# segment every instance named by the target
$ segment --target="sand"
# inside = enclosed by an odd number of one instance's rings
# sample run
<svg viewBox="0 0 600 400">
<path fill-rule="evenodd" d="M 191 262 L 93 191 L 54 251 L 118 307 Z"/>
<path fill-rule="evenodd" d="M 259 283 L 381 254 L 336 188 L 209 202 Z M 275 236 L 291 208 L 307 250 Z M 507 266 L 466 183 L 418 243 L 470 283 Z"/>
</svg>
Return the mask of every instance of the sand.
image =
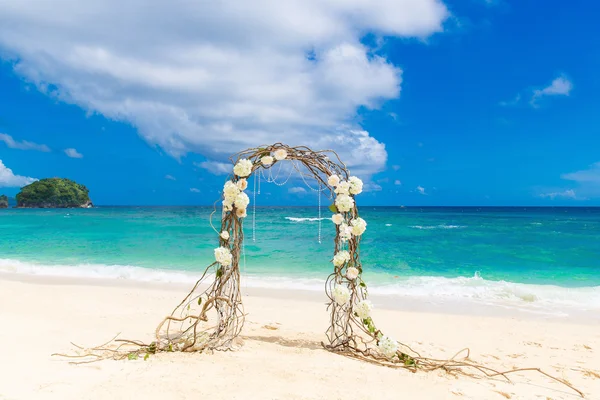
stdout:
<svg viewBox="0 0 600 400">
<path fill-rule="evenodd" d="M 213 354 L 164 354 L 150 357 L 147 361 L 106 361 L 83 365 L 72 365 L 51 353 L 73 351 L 72 342 L 85 346 L 101 344 L 120 332 L 122 337 L 149 340 L 157 324 L 186 293 L 185 288 L 134 284 L 113 285 L 109 282 L 69 281 L 57 279 L 30 279 L 0 276 L 0 399 L 232 399 L 577 399 L 577 395 L 567 388 L 534 373 L 519 373 L 512 376 L 513 383 L 492 379 L 455 378 L 442 372 L 416 373 L 373 365 L 327 352 L 320 346 L 328 323 L 322 295 L 288 291 L 274 292 L 255 290 L 244 298 L 248 318 L 243 333 L 244 346 L 236 352 L 217 352 Z M 472 359 L 498 369 L 512 369 L 516 367 L 538 367 L 567 380 L 584 392 L 587 399 L 600 399 L 600 327 L 597 323 L 571 319 L 547 320 L 522 314 L 485 316 L 485 307 L 478 313 L 422 312 L 388 309 L 390 303 L 373 297 L 375 305 L 385 304 L 374 311 L 374 319 L 384 331 L 429 356 L 446 359 L 462 348 L 470 346 Z"/>
</svg>

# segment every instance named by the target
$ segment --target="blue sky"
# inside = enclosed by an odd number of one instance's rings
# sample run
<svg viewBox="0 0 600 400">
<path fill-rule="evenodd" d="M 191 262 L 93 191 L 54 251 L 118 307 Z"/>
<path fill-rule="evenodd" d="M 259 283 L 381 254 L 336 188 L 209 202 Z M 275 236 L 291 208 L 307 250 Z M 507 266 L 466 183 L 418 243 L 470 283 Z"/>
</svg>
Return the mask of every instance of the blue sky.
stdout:
<svg viewBox="0 0 600 400">
<path fill-rule="evenodd" d="M 397 2 L 350 0 L 346 2 L 295 2 L 273 9 L 263 0 L 248 2 L 253 7 L 229 12 L 237 2 L 221 1 L 206 9 L 155 1 L 141 12 L 111 0 L 91 8 L 73 0 L 63 0 L 49 10 L 32 1 L 15 1 L 12 7 L 0 4 L 0 192 L 13 196 L 28 179 L 58 176 L 71 178 L 88 186 L 96 205 L 176 205 L 211 204 L 217 199 L 225 177 L 219 173 L 230 154 L 251 146 L 280 141 L 338 150 L 354 172 L 370 183 L 360 202 L 370 205 L 600 205 L 600 51 L 599 5 L 592 2 L 568 4 L 561 2 L 467 0 L 463 1 L 407 0 Z M 299 190 L 303 182 L 293 179 L 284 187 L 269 186 L 261 195 L 258 204 L 317 204 L 314 194 Z"/>
</svg>

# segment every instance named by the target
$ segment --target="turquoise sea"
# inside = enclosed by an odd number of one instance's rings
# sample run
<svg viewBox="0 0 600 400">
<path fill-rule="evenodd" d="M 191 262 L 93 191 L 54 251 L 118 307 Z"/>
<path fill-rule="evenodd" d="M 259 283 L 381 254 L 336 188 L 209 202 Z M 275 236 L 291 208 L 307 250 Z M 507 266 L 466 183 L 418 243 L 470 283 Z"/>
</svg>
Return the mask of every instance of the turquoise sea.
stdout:
<svg viewBox="0 0 600 400">
<path fill-rule="evenodd" d="M 562 306 L 590 310 L 600 308 L 600 208 L 435 208 L 361 207 L 361 216 L 369 223 L 361 244 L 361 255 L 371 292 L 401 297 L 405 296 L 438 300 L 465 299 L 479 302 L 552 308 Z M 217 245 L 217 234 L 208 223 L 212 207 L 99 207 L 92 209 L 28 210 L 24 209 L 0 209 L 0 272 L 45 275 L 58 275 L 172 282 L 192 282 L 213 259 L 213 250 Z M 245 222 L 245 263 L 241 266 L 246 286 L 290 288 L 322 290 L 324 280 L 332 269 L 333 225 L 330 219 L 322 218 L 322 241 L 318 241 L 318 211 L 316 207 L 257 207 L 254 235 L 251 211 Z M 323 207 L 323 217 L 331 213 Z M 218 227 L 219 219 L 217 215 L 213 221 Z"/>
</svg>

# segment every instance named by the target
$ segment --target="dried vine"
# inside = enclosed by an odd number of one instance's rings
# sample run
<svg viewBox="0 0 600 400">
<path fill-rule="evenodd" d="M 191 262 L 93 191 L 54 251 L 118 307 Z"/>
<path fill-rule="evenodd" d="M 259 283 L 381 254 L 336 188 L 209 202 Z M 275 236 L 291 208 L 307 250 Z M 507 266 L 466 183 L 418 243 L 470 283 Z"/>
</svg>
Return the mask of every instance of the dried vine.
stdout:
<svg viewBox="0 0 600 400">
<path fill-rule="evenodd" d="M 535 371 L 570 388 L 584 398 L 583 393 L 564 380 L 550 375 L 537 368 L 526 368 L 507 371 L 497 371 L 469 360 L 469 349 L 462 350 L 450 359 L 443 360 L 424 357 L 406 345 L 392 340 L 379 330 L 370 316 L 357 311 L 362 305 L 369 309 L 367 286 L 362 277 L 363 270 L 359 249 L 361 233 L 349 235 L 344 230 L 360 219 L 353 192 L 336 189 L 330 180 L 346 182 L 353 179 L 345 165 L 333 150 L 314 151 L 304 146 L 291 147 L 281 143 L 271 145 L 248 149 L 231 156 L 233 166 L 246 159 L 252 164 L 247 174 L 229 176 L 229 181 L 243 191 L 247 185 L 245 178 L 261 169 L 267 170 L 283 160 L 292 161 L 293 166 L 299 173 L 314 179 L 328 191 L 333 204 L 329 209 L 340 216 L 342 222 L 335 224 L 334 255 L 347 251 L 348 257 L 339 265 L 334 264 L 334 270 L 326 280 L 325 291 L 329 299 L 330 324 L 326 332 L 327 341 L 322 344 L 327 350 L 384 366 L 408 369 L 413 372 L 438 370 L 475 377 L 502 377 L 509 381 L 508 375 L 516 372 Z M 237 347 L 236 341 L 242 329 L 245 317 L 240 290 L 240 259 L 244 237 L 243 226 L 246 210 L 235 203 L 228 204 L 225 197 L 224 207 L 216 207 L 211 216 L 211 225 L 219 236 L 219 246 L 230 253 L 231 259 L 224 263 L 217 261 L 209 265 L 189 293 L 156 328 L 154 341 L 148 344 L 137 341 L 114 339 L 103 345 L 89 349 L 80 348 L 77 355 L 58 355 L 74 358 L 83 358 L 78 363 L 92 362 L 106 358 L 120 359 L 144 357 L 161 352 L 200 352 L 208 350 L 227 351 Z M 340 192 L 352 198 L 352 206 L 342 212 L 335 204 Z M 212 216 L 221 210 L 220 231 L 212 225 Z M 338 292 L 348 292 L 349 298 L 340 300 Z M 297 164 L 305 168 L 304 172 Z M 456 358 L 465 353 L 461 359 Z"/>
</svg>

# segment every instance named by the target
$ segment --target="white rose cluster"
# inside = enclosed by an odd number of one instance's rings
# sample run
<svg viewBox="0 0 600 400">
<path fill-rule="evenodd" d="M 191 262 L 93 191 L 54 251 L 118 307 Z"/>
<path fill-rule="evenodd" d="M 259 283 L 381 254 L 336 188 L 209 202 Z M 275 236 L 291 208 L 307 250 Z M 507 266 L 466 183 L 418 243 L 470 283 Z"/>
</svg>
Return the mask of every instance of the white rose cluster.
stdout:
<svg viewBox="0 0 600 400">
<path fill-rule="evenodd" d="M 350 240 L 352 236 L 352 227 L 351 227 L 344 223 L 342 223 L 339 228 L 339 233 L 340 239 L 344 242 Z"/>
<path fill-rule="evenodd" d="M 214 250 L 215 258 L 217 262 L 223 266 L 230 266 L 232 263 L 233 256 L 229 249 L 225 247 L 219 247 Z"/>
<path fill-rule="evenodd" d="M 354 176 L 353 176 L 349 178 L 349 192 L 354 195 L 358 195 L 358 194 L 362 193 L 363 187 L 363 181 L 358 178 Z"/>
<path fill-rule="evenodd" d="M 343 212 L 347 212 L 349 211 L 353 208 L 354 204 L 354 200 L 349 195 L 345 194 L 338 194 L 338 195 L 335 200 L 335 204 L 337 208 L 338 211 Z"/>
<path fill-rule="evenodd" d="M 360 218 L 353 219 L 350 224 L 351 224 L 352 228 L 352 234 L 356 236 L 360 236 L 361 235 L 365 232 L 367 224 L 365 220 L 359 217 Z"/>
<path fill-rule="evenodd" d="M 339 195 L 340 194 L 348 194 L 357 195 L 363 192 L 363 184 L 362 180 L 355 176 L 351 176 L 347 181 L 342 180 L 338 175 L 333 174 L 328 177 L 328 184 L 335 188 L 335 193 Z"/>
<path fill-rule="evenodd" d="M 346 272 L 346 276 L 348 278 L 346 279 L 353 280 L 357 278 L 359 274 L 359 270 L 357 268 L 353 267 L 348 267 Z"/>
<path fill-rule="evenodd" d="M 368 300 L 363 300 L 354 306 L 354 311 L 358 317 L 362 320 L 368 319 L 371 315 L 371 312 L 373 308 L 373 304 Z"/>
<path fill-rule="evenodd" d="M 234 170 L 234 174 L 238 176 L 243 178 L 247 177 L 251 174 L 253 165 L 251 160 L 245 159 L 240 159 L 234 167 L 233 172 Z"/>
<path fill-rule="evenodd" d="M 387 336 L 383 336 L 379 341 L 378 346 L 379 349 L 383 355 L 389 358 L 391 358 L 395 356 L 398 350 L 398 343 L 393 339 Z"/>
<path fill-rule="evenodd" d="M 276 150 L 275 150 L 273 154 L 276 160 L 280 161 L 286 159 L 288 155 L 286 150 L 281 148 Z"/>
<path fill-rule="evenodd" d="M 336 253 L 333 258 L 333 264 L 337 267 L 339 267 L 350 260 L 350 255 L 348 251 L 344 250 L 343 250 Z"/>
<path fill-rule="evenodd" d="M 349 289 L 345 286 L 341 285 L 336 285 L 333 290 L 333 296 L 334 300 L 338 305 L 342 306 L 346 304 L 349 300 L 350 298 L 350 293 Z"/>
<path fill-rule="evenodd" d="M 344 221 L 344 217 L 342 214 L 338 213 L 332 216 L 332 222 L 333 220 L 334 224 L 339 225 Z"/>
<path fill-rule="evenodd" d="M 272 165 L 274 161 L 273 157 L 269 155 L 267 156 L 263 156 L 261 159 L 261 161 L 262 165 L 267 166 Z"/>
</svg>

